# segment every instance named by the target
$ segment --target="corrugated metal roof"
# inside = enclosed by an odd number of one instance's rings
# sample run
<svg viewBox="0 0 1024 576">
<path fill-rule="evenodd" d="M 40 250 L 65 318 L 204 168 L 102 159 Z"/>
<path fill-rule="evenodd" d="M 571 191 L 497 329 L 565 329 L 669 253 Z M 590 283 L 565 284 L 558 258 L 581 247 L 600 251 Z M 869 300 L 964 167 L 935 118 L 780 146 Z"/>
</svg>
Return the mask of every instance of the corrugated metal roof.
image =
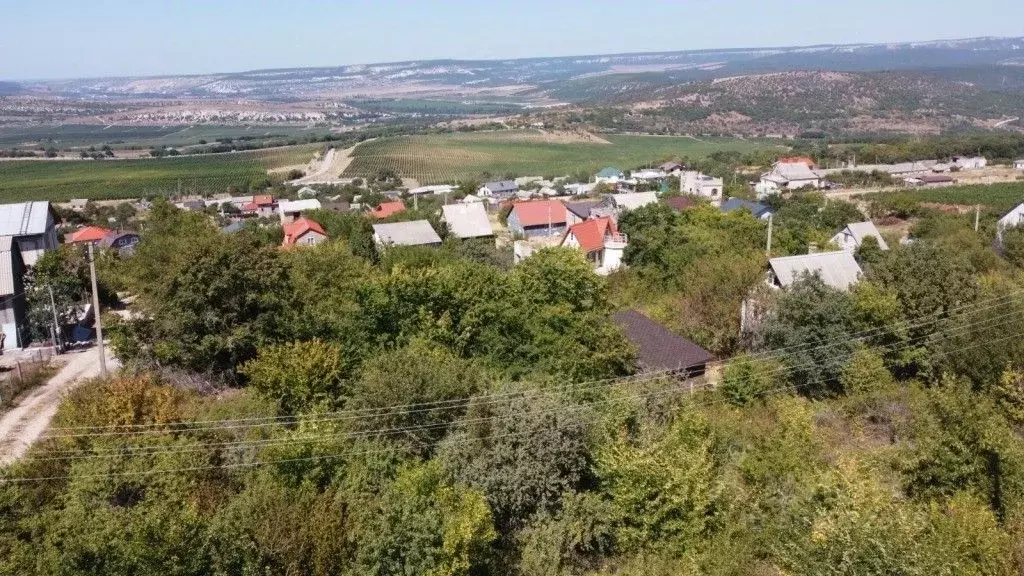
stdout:
<svg viewBox="0 0 1024 576">
<path fill-rule="evenodd" d="M 26 202 L 0 205 L 0 236 L 20 236 L 42 234 L 46 233 L 47 219 L 51 204 L 47 201 Z"/>
<path fill-rule="evenodd" d="M 482 204 L 474 203 L 472 204 L 458 204 L 446 205 L 442 207 L 444 219 L 453 235 L 459 238 L 471 238 L 493 236 L 493 229 Z"/>
<path fill-rule="evenodd" d="M 772 258 L 769 263 L 781 287 L 787 287 L 800 278 L 803 274 L 818 274 L 824 283 L 835 288 L 844 290 L 857 283 L 862 271 L 851 253 L 843 251 L 836 251 L 793 256 Z"/>
<path fill-rule="evenodd" d="M 767 213 L 772 212 L 771 207 L 767 205 L 750 201 L 740 198 L 733 197 L 726 201 L 720 208 L 722 212 L 726 213 L 742 209 L 746 209 L 751 212 L 755 218 L 759 218 Z"/>
<path fill-rule="evenodd" d="M 505 180 L 503 181 L 497 181 L 487 182 L 482 186 L 494 193 L 499 193 L 514 192 L 519 189 L 515 181 L 511 180 Z"/>
<path fill-rule="evenodd" d="M 441 244 L 441 239 L 427 220 L 412 221 L 373 225 L 375 236 L 381 244 L 390 245 L 409 246 L 433 244 Z"/>
<path fill-rule="evenodd" d="M 0 238 L 0 296 L 7 296 L 15 294 L 14 281 L 14 261 L 13 250 L 15 245 L 11 236 L 4 236 Z"/>
</svg>

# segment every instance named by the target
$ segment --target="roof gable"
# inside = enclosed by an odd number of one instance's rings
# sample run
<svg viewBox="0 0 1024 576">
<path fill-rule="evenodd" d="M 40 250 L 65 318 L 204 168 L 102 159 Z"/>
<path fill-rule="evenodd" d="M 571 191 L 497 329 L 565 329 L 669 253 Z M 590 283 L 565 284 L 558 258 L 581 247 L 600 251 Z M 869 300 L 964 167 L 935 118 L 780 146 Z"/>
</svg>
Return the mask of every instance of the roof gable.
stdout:
<svg viewBox="0 0 1024 576">
<path fill-rule="evenodd" d="M 771 258 L 769 264 L 779 283 L 783 287 L 787 287 L 796 281 L 804 274 L 818 275 L 825 284 L 837 289 L 844 290 L 857 283 L 862 271 L 851 253 L 844 251 L 836 251 L 784 257 Z"/>
<path fill-rule="evenodd" d="M 572 235 L 575 239 L 581 249 L 586 253 L 604 249 L 605 240 L 607 233 L 616 234 L 617 230 L 616 225 L 613 219 L 609 217 L 602 217 L 585 221 L 574 225 L 567 231 L 565 239 Z"/>
<path fill-rule="evenodd" d="M 383 224 L 374 224 L 373 229 L 379 243 L 383 244 L 412 246 L 416 245 L 441 244 L 441 239 L 427 220 L 416 220 L 412 221 Z"/>
<path fill-rule="evenodd" d="M 442 208 L 444 219 L 453 235 L 459 238 L 466 238 L 485 237 L 493 235 L 493 229 L 483 205 L 478 203 L 458 204 L 444 205 Z"/>
<path fill-rule="evenodd" d="M 375 217 L 379 219 L 386 218 L 406 210 L 405 204 L 401 201 L 395 200 L 397 201 L 384 202 L 373 209 L 371 213 Z"/>
<path fill-rule="evenodd" d="M 112 231 L 108 229 L 96 226 L 86 226 L 69 235 L 69 243 L 90 242 L 96 242 L 101 240 L 105 237 L 112 233 Z"/>
</svg>

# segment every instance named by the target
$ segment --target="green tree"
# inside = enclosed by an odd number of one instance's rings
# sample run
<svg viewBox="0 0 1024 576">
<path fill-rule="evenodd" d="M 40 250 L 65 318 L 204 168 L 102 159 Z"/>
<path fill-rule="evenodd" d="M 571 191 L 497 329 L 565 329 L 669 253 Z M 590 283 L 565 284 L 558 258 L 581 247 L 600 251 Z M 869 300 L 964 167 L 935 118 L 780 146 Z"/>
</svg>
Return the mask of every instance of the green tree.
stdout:
<svg viewBox="0 0 1024 576">
<path fill-rule="evenodd" d="M 355 360 L 339 345 L 318 340 L 262 347 L 255 358 L 242 365 L 238 370 L 254 389 L 279 403 L 282 412 L 291 414 L 319 407 L 333 409 L 342 408 L 348 395 L 347 383 L 355 367 Z"/>
</svg>

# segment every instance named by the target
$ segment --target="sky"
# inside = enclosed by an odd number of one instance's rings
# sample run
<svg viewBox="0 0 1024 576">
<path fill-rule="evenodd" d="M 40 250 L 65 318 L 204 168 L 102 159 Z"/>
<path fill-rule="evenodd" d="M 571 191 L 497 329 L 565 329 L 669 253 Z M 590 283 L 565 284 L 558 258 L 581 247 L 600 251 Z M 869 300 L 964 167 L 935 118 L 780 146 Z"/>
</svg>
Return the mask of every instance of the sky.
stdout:
<svg viewBox="0 0 1024 576">
<path fill-rule="evenodd" d="M 321 66 L 446 58 L 489 59 L 718 48 L 928 40 L 989 36 L 1024 36 L 1024 0 L 976 0 L 967 4 L 945 0 L 859 0 L 855 2 L 747 0 L 273 0 L 0 0 L 0 80 L 16 80 L 229 72 L 258 69 Z"/>
</svg>

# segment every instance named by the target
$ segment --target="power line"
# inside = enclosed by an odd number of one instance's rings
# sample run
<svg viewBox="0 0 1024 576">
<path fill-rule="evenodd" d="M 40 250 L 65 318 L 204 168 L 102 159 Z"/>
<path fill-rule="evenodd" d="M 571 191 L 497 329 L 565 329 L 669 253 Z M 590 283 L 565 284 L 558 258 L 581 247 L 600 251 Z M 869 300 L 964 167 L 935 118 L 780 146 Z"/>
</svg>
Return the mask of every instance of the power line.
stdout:
<svg viewBox="0 0 1024 576">
<path fill-rule="evenodd" d="M 93 436 L 115 436 L 146 433 L 146 429 L 154 429 L 154 433 L 163 433 L 167 431 L 198 431 L 253 428 L 309 422 L 318 422 L 403 415 L 440 410 L 462 409 L 471 398 L 455 399 L 371 408 L 335 411 L 319 414 L 312 417 L 299 415 L 270 416 L 229 420 L 214 420 L 179 422 L 160 424 L 118 424 L 102 426 L 84 426 L 60 428 L 52 428 L 50 432 L 97 431 L 92 433 L 46 434 L 45 438 L 73 438 Z M 841 341 L 816 345 L 809 343 L 774 349 L 748 355 L 747 359 L 756 361 L 777 358 L 794 351 L 806 352 L 868 339 L 868 335 L 899 325 L 907 324 L 918 328 L 952 318 L 929 314 L 922 317 L 936 317 L 913 325 L 914 320 L 903 321 L 852 334 Z M 552 390 L 561 388 L 587 390 L 606 384 L 611 384 L 671 375 L 678 370 L 664 370 L 659 372 L 567 384 L 545 389 Z M 973 314 L 1005 304 L 1004 300 L 1024 291 L 1020 290 L 1012 293 L 963 306 L 957 310 L 977 309 L 963 314 Z M 487 394 L 473 397 L 474 401 L 484 398 L 502 398 L 524 396 L 524 392 L 514 392 Z"/>
</svg>

